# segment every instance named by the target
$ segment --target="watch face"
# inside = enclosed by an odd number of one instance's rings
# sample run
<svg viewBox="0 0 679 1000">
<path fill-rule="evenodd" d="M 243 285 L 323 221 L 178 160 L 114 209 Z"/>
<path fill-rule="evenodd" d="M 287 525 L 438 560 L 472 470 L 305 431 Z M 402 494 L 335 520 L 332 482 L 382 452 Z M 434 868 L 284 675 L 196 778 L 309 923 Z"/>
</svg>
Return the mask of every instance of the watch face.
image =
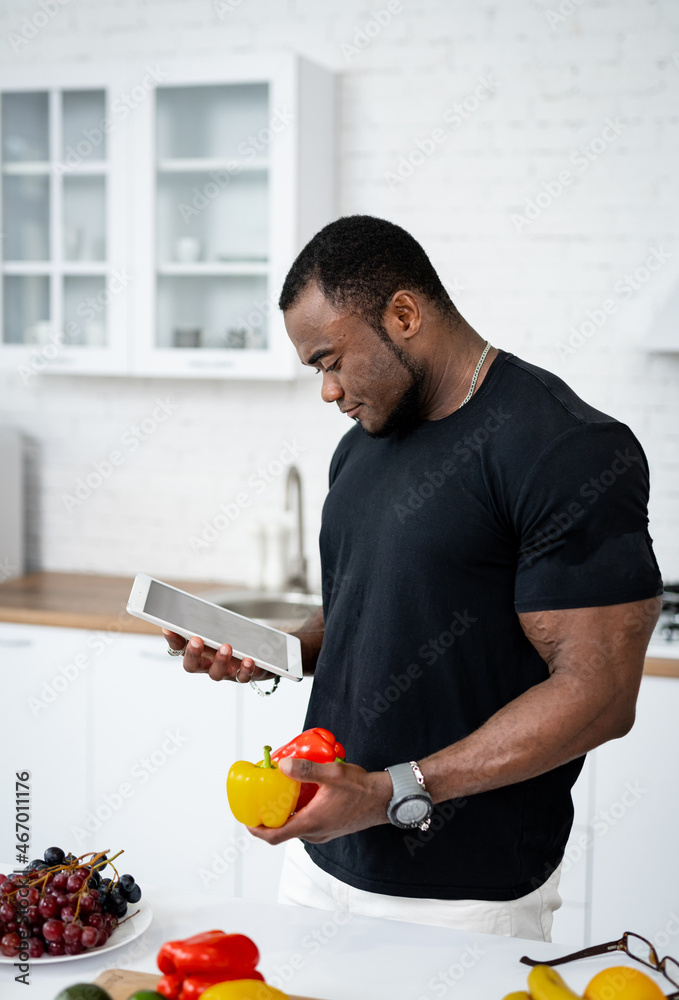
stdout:
<svg viewBox="0 0 679 1000">
<path fill-rule="evenodd" d="M 416 797 L 407 800 L 399 804 L 395 811 L 395 816 L 399 823 L 408 824 L 414 824 L 422 822 L 430 813 L 430 806 L 428 800 L 420 797 Z"/>
</svg>

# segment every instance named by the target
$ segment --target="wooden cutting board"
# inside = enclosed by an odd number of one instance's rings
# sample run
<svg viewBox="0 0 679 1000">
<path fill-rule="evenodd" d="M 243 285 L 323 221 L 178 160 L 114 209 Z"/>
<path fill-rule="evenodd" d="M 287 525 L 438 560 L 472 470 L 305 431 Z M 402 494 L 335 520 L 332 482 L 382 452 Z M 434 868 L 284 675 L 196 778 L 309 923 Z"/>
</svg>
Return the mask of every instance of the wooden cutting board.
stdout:
<svg viewBox="0 0 679 1000">
<path fill-rule="evenodd" d="M 161 977 L 153 974 L 124 969 L 108 969 L 95 979 L 94 983 L 107 991 L 114 1000 L 127 1000 L 136 990 L 154 990 Z M 305 998 L 288 994 L 291 1000 L 317 1000 L 317 998 Z"/>
</svg>

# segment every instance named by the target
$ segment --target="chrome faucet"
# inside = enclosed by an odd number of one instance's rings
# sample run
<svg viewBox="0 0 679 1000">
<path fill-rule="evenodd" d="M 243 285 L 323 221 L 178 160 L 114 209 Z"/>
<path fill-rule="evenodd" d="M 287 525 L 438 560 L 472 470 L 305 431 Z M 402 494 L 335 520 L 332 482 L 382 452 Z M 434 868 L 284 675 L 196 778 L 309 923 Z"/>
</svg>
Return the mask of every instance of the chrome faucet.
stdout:
<svg viewBox="0 0 679 1000">
<path fill-rule="evenodd" d="M 301 475 L 297 467 L 293 465 L 289 468 L 286 480 L 285 495 L 285 511 L 293 511 L 291 494 L 294 485 L 297 497 L 296 523 L 297 535 L 296 553 L 291 559 L 290 552 L 291 545 L 288 546 L 284 578 L 284 589 L 308 594 L 307 563 L 304 552 L 303 507 Z"/>
</svg>

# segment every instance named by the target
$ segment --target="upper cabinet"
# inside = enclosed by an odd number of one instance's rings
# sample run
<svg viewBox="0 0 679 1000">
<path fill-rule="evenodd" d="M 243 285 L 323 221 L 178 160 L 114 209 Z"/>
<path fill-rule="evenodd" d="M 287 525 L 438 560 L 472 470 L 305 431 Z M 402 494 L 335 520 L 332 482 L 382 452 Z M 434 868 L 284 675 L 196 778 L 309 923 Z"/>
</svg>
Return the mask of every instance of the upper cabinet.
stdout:
<svg viewBox="0 0 679 1000">
<path fill-rule="evenodd" d="M 292 260 L 312 234 L 333 218 L 333 83 L 331 74 L 296 56 L 225 57 L 223 65 L 175 63 L 138 70 L 83 70 L 40 87 L 13 79 L 12 88 L 0 85 L 2 105 L 2 330 L 0 358 L 27 379 L 39 371 L 206 377 L 290 378 L 300 369 L 276 304 L 280 288 Z"/>
<path fill-rule="evenodd" d="M 3 92 L 1 109 L 2 193 L 1 197 L 2 309 L 2 358 L 5 364 L 16 365 L 26 380 L 39 371 L 124 371 L 126 363 L 126 301 L 112 294 L 116 273 L 126 266 L 126 234 L 123 216 L 112 211 L 114 196 L 123 196 L 123 186 L 114 180 L 125 168 L 120 142 L 113 141 L 100 127 L 107 114 L 107 90 L 101 86 L 90 89 L 57 88 Z"/>
</svg>

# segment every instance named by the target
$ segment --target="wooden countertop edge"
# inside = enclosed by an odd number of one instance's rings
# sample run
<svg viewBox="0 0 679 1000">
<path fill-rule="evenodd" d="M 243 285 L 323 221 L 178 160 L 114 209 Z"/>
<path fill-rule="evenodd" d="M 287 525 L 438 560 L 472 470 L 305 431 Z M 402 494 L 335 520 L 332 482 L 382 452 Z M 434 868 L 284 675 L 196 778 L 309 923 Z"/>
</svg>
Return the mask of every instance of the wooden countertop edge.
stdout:
<svg viewBox="0 0 679 1000">
<path fill-rule="evenodd" d="M 679 659 L 666 659 L 655 657 L 649 657 L 645 659 L 644 671 L 644 675 L 677 678 L 679 679 Z"/>
<path fill-rule="evenodd" d="M 127 613 L 126 606 L 133 578 L 102 575 L 37 571 L 0 584 L 0 622 L 84 629 L 98 631 L 112 631 L 143 634 L 158 634 L 159 628 Z M 184 581 L 169 579 L 165 582 L 197 595 L 210 590 L 242 590 L 242 585 L 200 581 Z"/>
<path fill-rule="evenodd" d="M 49 572 L 38 572 L 0 584 L 0 622 L 70 628 L 79 628 L 95 631 L 116 631 L 135 634 L 159 634 L 159 628 L 127 614 L 125 606 L 133 578 Z M 644 675 L 679 679 L 679 660 L 652 656 L 645 660 Z M 176 586 L 197 594 L 217 587 L 225 590 L 242 589 L 243 585 L 196 581 L 168 581 Z"/>
<path fill-rule="evenodd" d="M 158 634 L 160 628 L 122 612 L 117 616 L 71 612 L 0 607 L 0 622 L 71 628 L 79 628 L 96 631 L 116 631 L 141 634 Z"/>
<path fill-rule="evenodd" d="M 159 629 L 151 624 L 123 613 L 116 618 L 111 617 L 54 611 L 4 608 L 0 607 L 0 622 L 41 625 L 69 628 L 80 628 L 95 631 L 119 631 L 132 634 L 158 634 Z M 655 676 L 679 679 L 679 660 L 650 657 L 645 660 L 644 676 Z"/>
</svg>

